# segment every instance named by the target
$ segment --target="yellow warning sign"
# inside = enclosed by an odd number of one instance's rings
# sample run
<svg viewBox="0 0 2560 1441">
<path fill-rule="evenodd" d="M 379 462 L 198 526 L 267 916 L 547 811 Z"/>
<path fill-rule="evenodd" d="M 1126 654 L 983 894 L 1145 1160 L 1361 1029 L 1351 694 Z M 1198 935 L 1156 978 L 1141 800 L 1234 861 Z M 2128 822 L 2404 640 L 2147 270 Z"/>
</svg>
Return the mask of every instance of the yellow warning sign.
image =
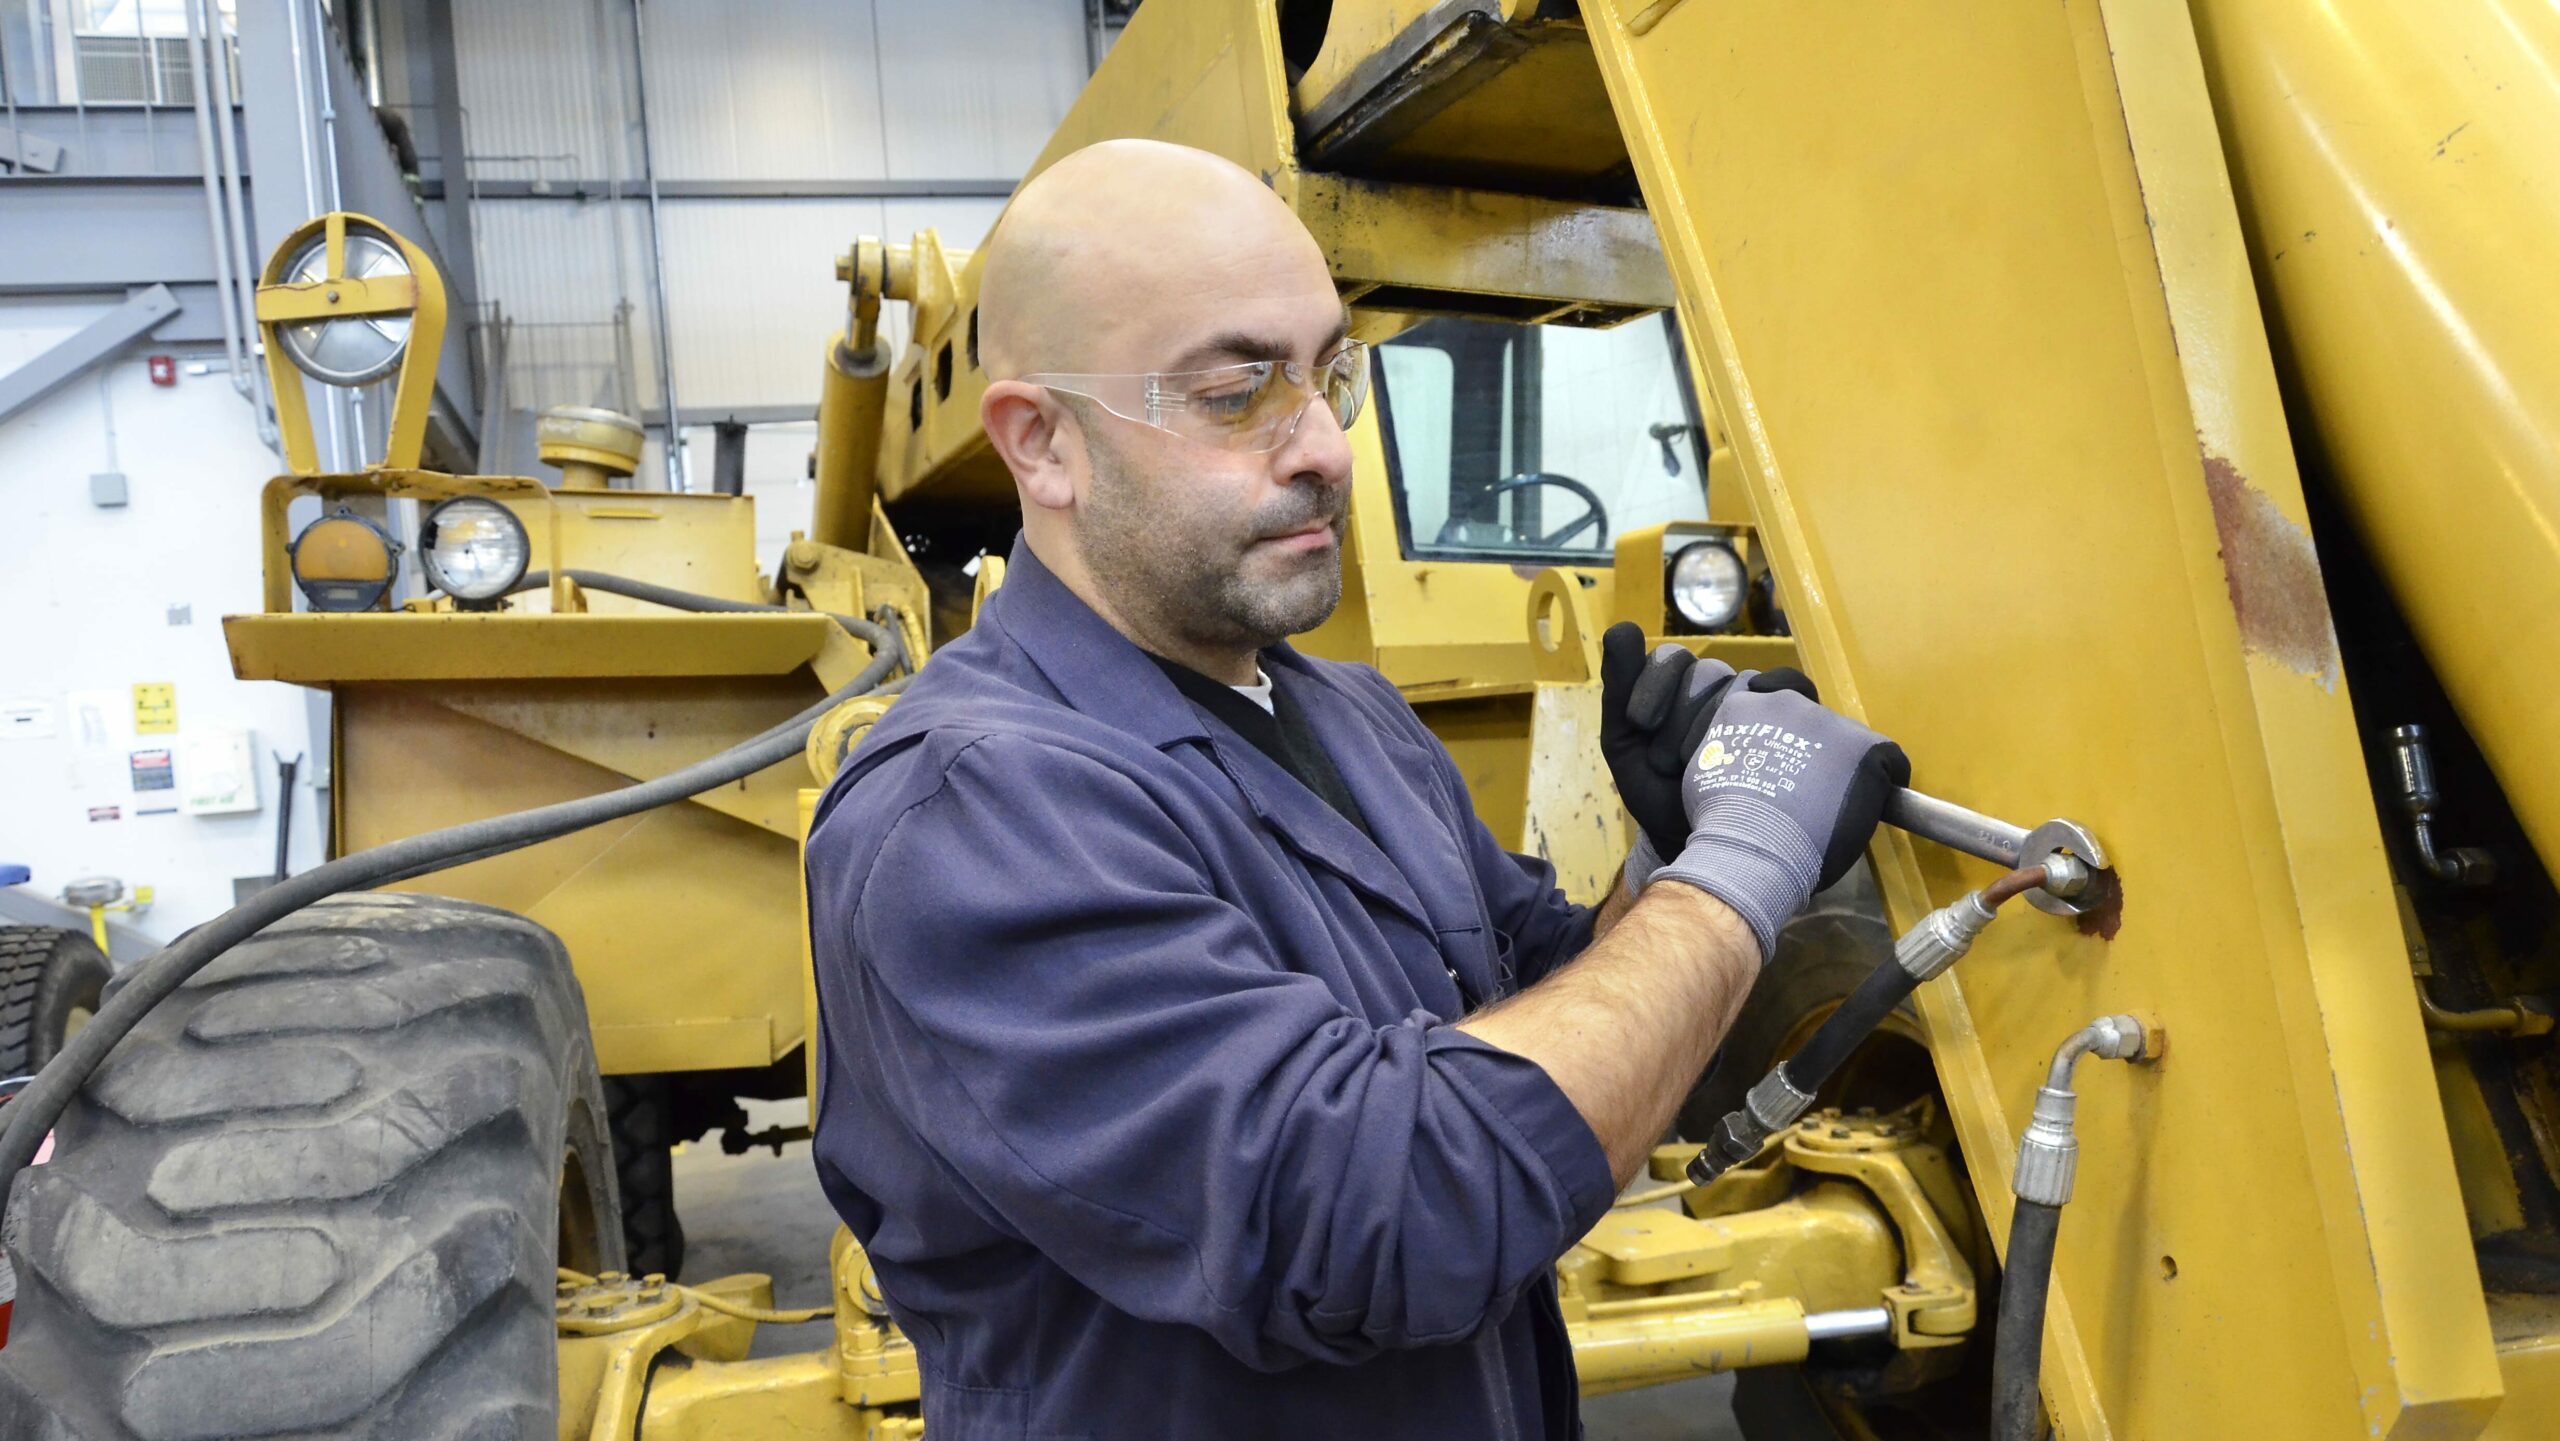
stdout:
<svg viewBox="0 0 2560 1441">
<path fill-rule="evenodd" d="M 177 730 L 177 718 L 174 682 L 135 683 L 132 688 L 134 729 L 137 734 L 171 733 Z"/>
</svg>

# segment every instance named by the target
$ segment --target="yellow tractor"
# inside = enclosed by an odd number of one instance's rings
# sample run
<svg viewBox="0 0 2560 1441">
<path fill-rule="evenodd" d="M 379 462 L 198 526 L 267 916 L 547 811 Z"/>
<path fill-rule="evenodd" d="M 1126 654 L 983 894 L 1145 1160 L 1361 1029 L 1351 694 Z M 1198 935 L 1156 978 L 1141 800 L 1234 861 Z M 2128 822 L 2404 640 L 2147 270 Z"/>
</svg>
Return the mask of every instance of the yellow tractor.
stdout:
<svg viewBox="0 0 2560 1441">
<path fill-rule="evenodd" d="M 1139 12 L 1035 166 L 1116 135 L 1184 141 L 1253 169 L 1306 220 L 1374 352 L 1376 405 L 1357 427 L 1343 608 L 1305 647 L 1378 666 L 1452 748 L 1495 835 L 1595 898 L 1629 837 L 1595 750 L 1597 635 L 1616 619 L 1744 666 L 1791 661 L 1915 758 L 1915 781 L 1858 875 L 1799 919 L 1645 1188 L 1558 1263 L 1586 1393 L 1738 1369 L 1737 1414 L 1751 1436 L 2532 1437 L 2560 1413 L 2560 1094 L 2551 1065 L 2560 779 L 2546 755 L 2560 668 L 2560 196 L 2560 27 L 2489 0 L 2346 0 L 2302 14 L 2244 0 L 1896 8 L 1822 0 L 1160 0 Z M 334 692 L 334 859 L 178 942 L 128 979 L 0 1121 L 19 1309 L 0 1370 L 8 1434 L 175 1437 L 295 1434 L 917 1437 L 916 1366 L 848 1232 L 830 1250 L 832 1344 L 747 1360 L 773 1296 L 762 1277 L 676 1281 L 663 1147 L 735 1122 L 734 1097 L 803 1094 L 809 998 L 795 868 L 808 805 L 902 682 L 999 585 L 1013 492 L 977 428 L 976 269 L 932 235 L 850 245 L 846 321 L 826 347 L 812 528 L 761 576 L 746 499 L 626 489 L 637 433 L 608 414 L 559 414 L 545 433 L 559 483 L 417 469 L 443 298 L 424 255 L 364 217 L 328 216 L 281 246 L 259 292 L 292 468 L 266 489 L 266 607 L 225 622 L 238 672 Z M 327 473 L 312 451 L 302 383 L 400 375 L 381 462 Z M 386 507 L 413 503 L 430 593 L 403 599 Z M 888 304 L 910 307 L 902 355 L 878 338 Z"/>
</svg>

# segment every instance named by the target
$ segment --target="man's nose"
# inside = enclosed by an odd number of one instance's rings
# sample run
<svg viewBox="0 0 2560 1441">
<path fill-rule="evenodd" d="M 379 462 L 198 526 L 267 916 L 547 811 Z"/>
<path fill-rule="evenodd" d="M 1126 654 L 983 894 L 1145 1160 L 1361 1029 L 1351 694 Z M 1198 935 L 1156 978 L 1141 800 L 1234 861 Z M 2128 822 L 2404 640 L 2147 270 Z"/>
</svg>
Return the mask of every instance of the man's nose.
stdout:
<svg viewBox="0 0 2560 1441">
<path fill-rule="evenodd" d="M 1307 479 L 1334 486 L 1346 485 L 1350 479 L 1353 461 L 1345 430 L 1324 398 L 1311 399 L 1288 440 L 1273 454 L 1275 478 L 1284 481 Z"/>
</svg>

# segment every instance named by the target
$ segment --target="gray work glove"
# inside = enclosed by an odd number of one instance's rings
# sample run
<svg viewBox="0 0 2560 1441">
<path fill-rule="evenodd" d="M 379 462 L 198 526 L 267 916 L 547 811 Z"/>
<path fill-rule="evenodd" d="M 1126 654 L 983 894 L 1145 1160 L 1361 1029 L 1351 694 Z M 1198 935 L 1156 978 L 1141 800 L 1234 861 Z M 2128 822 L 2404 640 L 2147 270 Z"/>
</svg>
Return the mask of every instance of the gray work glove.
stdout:
<svg viewBox="0 0 2560 1441">
<path fill-rule="evenodd" d="M 1777 931 L 1817 890 L 1838 881 L 1862 854 L 1892 790 L 1909 783 L 1909 761 L 1894 742 L 1818 704 L 1810 681 L 1794 671 L 1732 673 L 1719 662 L 1701 659 L 1694 669 L 1713 667 L 1727 677 L 1701 745 L 1689 758 L 1680 789 L 1691 832 L 1681 852 L 1652 875 L 1693 885 L 1724 901 L 1753 929 L 1764 962 L 1773 954 Z"/>
</svg>

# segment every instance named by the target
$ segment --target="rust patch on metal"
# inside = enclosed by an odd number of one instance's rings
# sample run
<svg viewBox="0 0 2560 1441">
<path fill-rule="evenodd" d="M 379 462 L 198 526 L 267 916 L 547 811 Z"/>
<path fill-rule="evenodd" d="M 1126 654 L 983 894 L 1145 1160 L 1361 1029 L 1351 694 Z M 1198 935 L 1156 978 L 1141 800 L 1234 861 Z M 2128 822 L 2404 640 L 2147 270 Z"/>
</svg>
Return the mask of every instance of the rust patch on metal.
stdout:
<svg viewBox="0 0 2560 1441">
<path fill-rule="evenodd" d="M 2112 941 L 2120 929 L 2123 912 L 2123 888 L 2119 876 L 2111 869 L 2098 869 L 2091 872 L 2087 894 L 2092 906 L 2075 919 L 2080 934 L 2095 936 L 2103 941 Z"/>
<path fill-rule="evenodd" d="M 2203 457 L 2204 476 L 2211 501 L 2229 593 L 2245 646 L 2331 687 L 2340 671 L 2337 641 L 2313 542 L 2306 529 L 2286 516 L 2227 459 L 2207 452 Z"/>
</svg>

